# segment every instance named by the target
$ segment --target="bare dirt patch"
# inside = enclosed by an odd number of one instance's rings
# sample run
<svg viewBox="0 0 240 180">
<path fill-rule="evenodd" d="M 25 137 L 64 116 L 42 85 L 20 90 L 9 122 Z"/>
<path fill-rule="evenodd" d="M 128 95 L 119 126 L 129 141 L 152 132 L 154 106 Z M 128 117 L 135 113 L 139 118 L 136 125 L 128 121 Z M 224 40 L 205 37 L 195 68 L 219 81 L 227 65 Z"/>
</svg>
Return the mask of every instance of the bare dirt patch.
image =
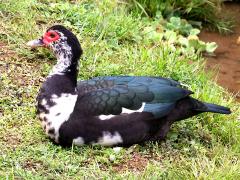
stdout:
<svg viewBox="0 0 240 180">
<path fill-rule="evenodd" d="M 240 12 L 240 3 L 225 3 L 223 10 L 223 14 L 229 14 L 236 20 L 236 25 L 234 29 L 232 34 L 227 35 L 223 35 L 215 32 L 210 32 L 206 30 L 203 30 L 200 35 L 200 39 L 206 42 L 214 41 L 218 44 L 218 48 L 215 52 L 215 56 L 207 57 L 206 70 L 219 70 L 217 75 L 217 82 L 222 86 L 228 89 L 230 92 L 237 93 L 240 91 L 240 42 L 238 42 L 238 38 L 240 38 L 240 20 L 239 16 Z M 240 94 L 238 94 L 237 98 L 240 102 Z"/>
<path fill-rule="evenodd" d="M 46 170 L 46 167 L 45 167 L 43 162 L 39 160 L 27 159 L 23 164 L 23 168 L 27 170 L 33 171 L 37 171 L 42 169 L 45 168 Z"/>
<path fill-rule="evenodd" d="M 19 134 L 13 133 L 8 133 L 7 136 L 3 136 L 2 138 L 4 139 L 2 139 L 5 145 L 7 145 L 9 147 L 14 149 L 15 148 L 20 144 L 21 144 L 21 140 L 22 138 Z"/>
<path fill-rule="evenodd" d="M 0 42 L 0 53 L 1 57 L 0 55 L 0 61 L 4 60 L 6 57 L 9 58 L 7 57 L 14 56 L 15 53 L 9 49 L 8 45 L 2 42 Z"/>
<path fill-rule="evenodd" d="M 33 86 L 34 85 L 38 85 L 42 80 L 40 67 L 40 63 L 38 62 L 33 63 L 28 61 L 28 60 L 23 57 L 18 56 L 7 44 L 0 42 L 0 76 L 4 74 L 7 75 L 10 80 L 11 78 L 12 84 L 17 85 L 23 87 L 29 85 Z"/>
<path fill-rule="evenodd" d="M 145 157 L 142 155 L 138 153 L 134 152 L 131 156 L 131 159 L 130 159 L 123 163 L 115 165 L 113 169 L 115 170 L 113 171 L 119 172 L 123 172 L 129 170 L 129 171 L 140 172 L 144 171 L 145 167 L 146 168 L 149 161 L 147 157 Z"/>
<path fill-rule="evenodd" d="M 14 57 L 15 53 L 9 49 L 8 45 L 2 42 L 0 42 L 0 74 L 2 74 L 5 70 L 6 69 L 5 66 L 6 63 L 5 60 L 10 58 L 13 57 Z"/>
</svg>

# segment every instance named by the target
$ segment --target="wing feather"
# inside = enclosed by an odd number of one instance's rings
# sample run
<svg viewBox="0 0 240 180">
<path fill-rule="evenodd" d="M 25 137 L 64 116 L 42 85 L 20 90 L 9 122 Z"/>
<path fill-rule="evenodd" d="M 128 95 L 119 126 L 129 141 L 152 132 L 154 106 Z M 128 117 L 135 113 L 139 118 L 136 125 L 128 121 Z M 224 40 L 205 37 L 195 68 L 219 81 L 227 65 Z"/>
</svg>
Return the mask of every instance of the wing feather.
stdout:
<svg viewBox="0 0 240 180">
<path fill-rule="evenodd" d="M 138 76 L 140 77 L 130 76 L 121 76 L 109 77 L 99 77 L 84 81 L 79 82 L 77 87 L 79 96 L 75 107 L 77 110 L 86 115 L 107 115 L 111 114 L 116 115 L 120 114 L 122 112 L 122 108 L 126 108 L 132 110 L 136 110 L 140 108 L 144 102 L 146 105 L 144 111 L 153 113 L 159 117 L 164 115 L 172 108 L 176 101 L 187 96 L 192 93 L 191 91 L 181 88 L 179 83 L 170 79 L 153 77 L 146 77 Z"/>
</svg>

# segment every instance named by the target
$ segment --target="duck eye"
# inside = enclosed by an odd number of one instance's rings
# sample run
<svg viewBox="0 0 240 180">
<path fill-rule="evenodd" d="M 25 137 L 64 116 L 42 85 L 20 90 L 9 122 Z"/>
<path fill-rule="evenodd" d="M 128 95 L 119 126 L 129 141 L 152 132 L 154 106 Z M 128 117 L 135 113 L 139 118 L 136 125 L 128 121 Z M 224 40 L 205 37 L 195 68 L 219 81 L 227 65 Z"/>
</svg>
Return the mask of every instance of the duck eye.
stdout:
<svg viewBox="0 0 240 180">
<path fill-rule="evenodd" d="M 52 42 L 57 41 L 60 37 L 60 35 L 56 32 L 52 30 L 51 30 L 47 32 L 46 32 L 43 37 L 43 42 L 44 40 L 45 44 L 48 44 Z"/>
<path fill-rule="evenodd" d="M 49 33 L 51 34 L 49 35 L 51 38 L 55 38 L 57 36 L 53 33 Z"/>
</svg>

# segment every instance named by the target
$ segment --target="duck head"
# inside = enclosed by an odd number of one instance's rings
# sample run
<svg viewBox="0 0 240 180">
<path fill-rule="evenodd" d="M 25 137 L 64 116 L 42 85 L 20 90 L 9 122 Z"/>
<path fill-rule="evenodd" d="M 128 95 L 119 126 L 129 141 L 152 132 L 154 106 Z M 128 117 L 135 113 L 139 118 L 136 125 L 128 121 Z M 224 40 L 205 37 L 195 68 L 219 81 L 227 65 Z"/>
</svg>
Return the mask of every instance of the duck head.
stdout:
<svg viewBox="0 0 240 180">
<path fill-rule="evenodd" d="M 40 39 L 33 40 L 28 42 L 27 45 L 33 48 L 42 47 L 46 47 L 51 49 L 54 53 L 58 61 L 57 65 L 53 68 L 53 70 L 51 74 L 58 73 L 70 72 L 75 68 L 73 67 L 77 67 L 79 58 L 82 54 L 82 49 L 80 44 L 77 38 L 72 32 L 61 25 L 54 25 L 47 30 Z"/>
</svg>

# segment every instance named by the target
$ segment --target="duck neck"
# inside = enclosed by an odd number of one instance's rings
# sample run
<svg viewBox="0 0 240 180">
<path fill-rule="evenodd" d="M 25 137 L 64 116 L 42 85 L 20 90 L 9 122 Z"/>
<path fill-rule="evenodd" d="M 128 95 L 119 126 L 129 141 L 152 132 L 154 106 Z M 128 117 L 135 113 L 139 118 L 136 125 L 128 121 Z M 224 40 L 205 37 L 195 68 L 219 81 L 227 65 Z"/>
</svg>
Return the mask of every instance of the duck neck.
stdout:
<svg viewBox="0 0 240 180">
<path fill-rule="evenodd" d="M 53 68 L 49 75 L 51 77 L 56 75 L 60 75 L 61 76 L 57 76 L 63 81 L 64 78 L 66 80 L 64 81 L 68 81 L 72 82 L 72 86 L 75 87 L 76 87 L 77 83 L 78 67 L 79 56 L 75 55 L 72 51 L 72 48 L 69 46 L 62 46 L 60 50 L 54 50 L 54 54 L 56 55 L 57 59 L 57 63 Z"/>
</svg>

